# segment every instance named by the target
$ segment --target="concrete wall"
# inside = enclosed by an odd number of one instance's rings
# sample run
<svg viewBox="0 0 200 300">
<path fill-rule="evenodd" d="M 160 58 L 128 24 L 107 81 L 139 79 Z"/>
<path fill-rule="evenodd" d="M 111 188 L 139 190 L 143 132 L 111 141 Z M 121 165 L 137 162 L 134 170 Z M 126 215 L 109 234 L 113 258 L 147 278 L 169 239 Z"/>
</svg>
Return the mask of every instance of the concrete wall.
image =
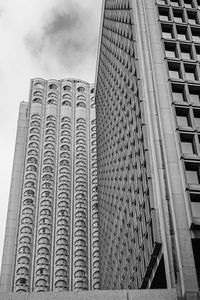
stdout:
<svg viewBox="0 0 200 300">
<path fill-rule="evenodd" d="M 173 300 L 177 299 L 175 290 L 171 289 L 171 290 L 164 289 L 162 290 L 111 290 L 105 291 L 73 292 L 53 292 L 47 293 L 49 292 L 39 293 L 0 293 L 0 300 L 95 300 L 152 300 Z"/>
</svg>

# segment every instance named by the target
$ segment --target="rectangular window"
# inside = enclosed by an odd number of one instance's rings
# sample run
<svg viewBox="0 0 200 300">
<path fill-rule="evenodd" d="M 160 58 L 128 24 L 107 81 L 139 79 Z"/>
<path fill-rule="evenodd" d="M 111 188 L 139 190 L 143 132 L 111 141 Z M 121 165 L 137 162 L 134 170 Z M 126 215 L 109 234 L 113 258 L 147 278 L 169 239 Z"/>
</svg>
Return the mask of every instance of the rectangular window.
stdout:
<svg viewBox="0 0 200 300">
<path fill-rule="evenodd" d="M 184 0 L 184 4 L 186 8 L 193 8 L 193 5 L 192 0 Z"/>
<path fill-rule="evenodd" d="M 190 45 L 182 44 L 180 45 L 181 51 L 181 56 L 183 59 L 190 60 L 192 59 L 192 54 L 191 47 Z"/>
<path fill-rule="evenodd" d="M 180 134 L 181 144 L 181 148 L 183 153 L 186 154 L 195 154 L 194 139 L 194 135 L 182 133 Z"/>
<path fill-rule="evenodd" d="M 173 39 L 174 38 L 173 27 L 169 25 L 165 24 L 162 24 L 162 32 L 163 38 L 169 39 Z"/>
<path fill-rule="evenodd" d="M 200 110 L 198 109 L 194 109 L 196 110 L 193 110 L 194 115 L 195 125 L 197 128 L 200 128 Z"/>
<path fill-rule="evenodd" d="M 193 81 L 198 80 L 197 78 L 196 65 L 192 65 L 192 64 L 189 65 L 185 64 L 184 66 L 185 70 L 185 74 L 186 80 Z"/>
<path fill-rule="evenodd" d="M 198 24 L 197 13 L 195 12 L 187 11 L 188 19 L 189 24 L 194 25 Z"/>
<path fill-rule="evenodd" d="M 182 78 L 181 73 L 180 64 L 178 63 L 174 63 L 170 62 L 168 63 L 169 73 L 169 77 L 173 78 L 174 79 L 180 79 Z"/>
<path fill-rule="evenodd" d="M 169 9 L 164 9 L 166 8 L 159 7 L 159 17 L 161 21 L 170 21 L 170 18 Z"/>
<path fill-rule="evenodd" d="M 176 7 L 180 6 L 180 1 L 178 0 L 172 0 L 170 1 L 171 5 Z"/>
<path fill-rule="evenodd" d="M 198 61 L 200 61 L 200 47 L 198 46 L 195 47 L 196 51 L 196 56 Z"/>
<path fill-rule="evenodd" d="M 173 10 L 174 20 L 176 23 L 183 23 L 185 21 L 184 18 L 183 11 L 181 10 Z"/>
<path fill-rule="evenodd" d="M 190 184 L 199 184 L 199 167 L 200 165 L 196 163 L 188 162 L 185 163 L 185 168 L 187 183 Z"/>
<path fill-rule="evenodd" d="M 200 33 L 199 29 L 195 28 L 191 28 L 192 34 L 192 38 L 194 42 L 200 43 Z"/>
<path fill-rule="evenodd" d="M 198 86 L 189 85 L 189 92 L 190 102 L 194 103 L 198 103 L 199 105 L 200 101 L 200 87 Z"/>
<path fill-rule="evenodd" d="M 175 58 L 179 56 L 177 54 L 176 43 L 173 43 L 165 42 L 165 52 L 167 57 Z"/>
<path fill-rule="evenodd" d="M 191 191 L 190 196 L 192 215 L 195 218 L 200 218 L 200 195 L 199 193 L 195 193 L 192 192 Z"/>
<path fill-rule="evenodd" d="M 178 126 L 183 127 L 188 127 L 190 126 L 189 111 L 187 108 L 184 108 L 176 107 L 176 113 Z"/>
<path fill-rule="evenodd" d="M 185 101 L 185 90 L 184 85 L 178 84 L 172 84 L 172 91 L 173 97 L 173 101 L 177 102 L 181 102 Z"/>
<path fill-rule="evenodd" d="M 188 40 L 188 38 L 187 27 L 185 26 L 177 26 L 177 36 L 179 40 L 185 40 L 183 41 Z"/>
</svg>

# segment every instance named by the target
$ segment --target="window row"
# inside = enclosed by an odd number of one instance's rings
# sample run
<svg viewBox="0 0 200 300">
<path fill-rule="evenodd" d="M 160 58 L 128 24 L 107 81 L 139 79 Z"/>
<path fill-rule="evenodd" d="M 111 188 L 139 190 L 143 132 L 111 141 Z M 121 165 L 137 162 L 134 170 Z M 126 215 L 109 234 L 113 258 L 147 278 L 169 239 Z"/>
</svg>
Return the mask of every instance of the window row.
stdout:
<svg viewBox="0 0 200 300">
<path fill-rule="evenodd" d="M 200 43 L 200 33 L 199 28 L 193 27 L 192 26 L 188 27 L 187 25 L 177 25 L 162 23 L 161 25 L 162 31 L 162 35 L 164 39 L 177 39 L 181 41 L 192 41 L 196 43 Z"/>
<path fill-rule="evenodd" d="M 190 9 L 194 8 L 195 9 L 199 8 L 200 10 L 200 4 L 199 0 L 157 0 L 157 3 L 163 5 L 171 5 L 173 7 L 184 7 Z"/>
</svg>

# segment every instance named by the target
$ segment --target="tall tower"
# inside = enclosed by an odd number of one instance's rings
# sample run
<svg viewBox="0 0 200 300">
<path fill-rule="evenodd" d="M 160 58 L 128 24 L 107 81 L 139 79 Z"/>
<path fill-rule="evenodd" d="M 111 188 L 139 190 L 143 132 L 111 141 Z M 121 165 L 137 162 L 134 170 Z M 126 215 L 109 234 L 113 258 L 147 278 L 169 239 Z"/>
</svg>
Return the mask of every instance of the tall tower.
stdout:
<svg viewBox="0 0 200 300">
<path fill-rule="evenodd" d="M 30 99 L 28 103 L 21 103 L 20 108 L 15 152 L 5 238 L 1 278 L 1 292 L 25 292 L 81 290 L 99 289 L 98 219 L 97 214 L 97 178 L 96 155 L 96 129 L 94 91 L 93 85 L 83 81 L 74 79 L 52 80 L 47 81 L 36 78 L 31 81 L 30 94 Z"/>
<path fill-rule="evenodd" d="M 151 288 L 176 287 L 178 296 L 187 299 L 197 299 L 198 289 L 200 285 L 200 171 L 200 67 L 200 0 L 104 0 L 103 5 L 96 79 L 97 139 L 99 211 L 100 233 L 100 286 L 104 289 Z"/>
</svg>

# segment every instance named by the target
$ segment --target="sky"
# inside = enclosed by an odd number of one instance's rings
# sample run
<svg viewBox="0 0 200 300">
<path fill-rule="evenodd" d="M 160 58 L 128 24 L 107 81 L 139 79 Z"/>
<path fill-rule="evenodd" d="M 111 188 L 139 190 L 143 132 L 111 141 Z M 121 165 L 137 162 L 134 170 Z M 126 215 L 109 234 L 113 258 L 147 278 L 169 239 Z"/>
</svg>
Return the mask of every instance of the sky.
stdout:
<svg viewBox="0 0 200 300">
<path fill-rule="evenodd" d="M 91 83 L 95 81 L 96 55 L 98 43 L 99 28 L 101 8 L 101 0 L 0 0 L 0 89 L 1 93 L 0 100 L 0 204 L 0 265 L 1 263 L 8 202 L 16 133 L 19 105 L 21 101 L 28 101 L 29 87 L 31 78 L 40 77 L 46 79 L 60 79 L 69 77 L 82 79 Z"/>
</svg>

